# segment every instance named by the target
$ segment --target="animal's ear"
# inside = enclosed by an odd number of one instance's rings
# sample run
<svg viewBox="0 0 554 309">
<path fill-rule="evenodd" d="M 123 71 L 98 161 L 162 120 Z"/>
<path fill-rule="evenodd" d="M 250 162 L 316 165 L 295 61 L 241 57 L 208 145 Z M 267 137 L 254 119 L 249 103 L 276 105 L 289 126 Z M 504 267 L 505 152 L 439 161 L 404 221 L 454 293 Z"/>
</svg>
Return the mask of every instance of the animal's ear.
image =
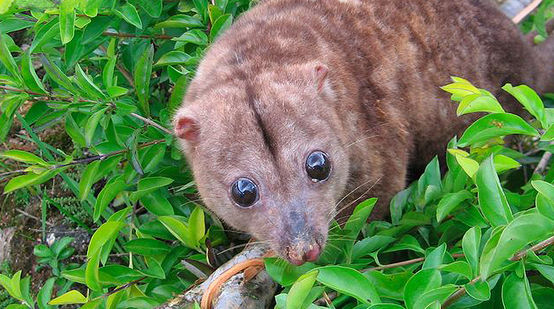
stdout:
<svg viewBox="0 0 554 309">
<path fill-rule="evenodd" d="M 323 64 L 316 64 L 313 70 L 314 77 L 316 82 L 317 90 L 320 91 L 323 89 L 328 73 L 329 70 L 327 66 Z"/>
<path fill-rule="evenodd" d="M 182 115 L 177 115 L 174 122 L 174 129 L 175 135 L 179 138 L 186 140 L 192 143 L 197 143 L 199 138 L 200 128 L 198 122 L 192 116 Z"/>
</svg>

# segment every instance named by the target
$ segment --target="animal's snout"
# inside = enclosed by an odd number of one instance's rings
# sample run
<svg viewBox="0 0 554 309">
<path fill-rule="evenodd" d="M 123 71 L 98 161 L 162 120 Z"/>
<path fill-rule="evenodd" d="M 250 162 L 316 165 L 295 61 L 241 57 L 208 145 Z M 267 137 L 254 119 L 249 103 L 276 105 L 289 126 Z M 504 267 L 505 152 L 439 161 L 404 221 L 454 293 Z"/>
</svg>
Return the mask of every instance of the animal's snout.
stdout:
<svg viewBox="0 0 554 309">
<path fill-rule="evenodd" d="M 315 241 L 307 245 L 298 244 L 291 246 L 287 246 L 285 249 L 285 257 L 293 264 L 297 265 L 301 265 L 307 262 L 312 262 L 318 259 L 321 252 L 321 246 Z"/>
</svg>

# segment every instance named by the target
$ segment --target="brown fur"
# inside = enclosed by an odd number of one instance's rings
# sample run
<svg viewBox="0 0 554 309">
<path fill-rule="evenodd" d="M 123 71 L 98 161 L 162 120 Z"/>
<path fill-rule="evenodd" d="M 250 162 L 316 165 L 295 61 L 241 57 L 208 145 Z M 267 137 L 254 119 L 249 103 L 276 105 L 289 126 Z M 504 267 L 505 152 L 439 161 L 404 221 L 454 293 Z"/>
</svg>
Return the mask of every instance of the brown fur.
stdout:
<svg viewBox="0 0 554 309">
<path fill-rule="evenodd" d="M 194 173 L 199 192 L 210 209 L 232 226 L 270 243 L 274 250 L 290 260 L 290 252 L 300 257 L 314 244 L 324 245 L 329 221 L 340 208 L 372 196 L 381 199 L 373 217 L 386 216 L 389 199 L 405 186 L 408 168 L 422 168 L 436 154 L 444 153 L 446 142 L 475 119 L 470 116 L 458 118 L 447 94 L 438 87 L 447 84 L 451 75 L 465 77 L 479 87 L 495 90 L 507 82 L 515 84 L 525 83 L 540 91 L 551 85 L 554 43 L 552 39 L 541 48 L 551 50 L 541 54 L 525 40 L 516 27 L 488 1 L 465 0 L 455 1 L 433 0 L 420 1 L 306 0 L 267 0 L 246 13 L 211 46 L 187 92 L 184 104 L 176 115 L 176 131 L 183 137 L 182 146 Z M 260 201 L 251 209 L 240 209 L 230 200 L 230 186 L 239 176 L 254 179 L 260 190 Z M 322 150 L 328 154 L 333 166 L 330 179 L 322 183 L 312 183 L 303 168 L 306 157 L 312 150 Z M 316 68 L 329 68 L 326 76 L 317 75 Z M 191 120 L 194 126 L 183 127 Z M 516 110 L 515 104 L 507 110 Z"/>
</svg>

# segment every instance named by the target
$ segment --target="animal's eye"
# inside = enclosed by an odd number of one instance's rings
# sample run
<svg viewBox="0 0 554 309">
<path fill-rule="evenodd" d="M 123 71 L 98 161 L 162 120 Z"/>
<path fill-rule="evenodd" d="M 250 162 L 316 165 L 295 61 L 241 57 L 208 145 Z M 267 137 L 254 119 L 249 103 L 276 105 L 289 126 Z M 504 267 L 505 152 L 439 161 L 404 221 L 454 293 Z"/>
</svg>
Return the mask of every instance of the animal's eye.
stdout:
<svg viewBox="0 0 554 309">
<path fill-rule="evenodd" d="M 248 208 L 252 206 L 258 199 L 258 189 L 255 183 L 251 180 L 247 178 L 240 178 L 232 184 L 231 190 L 231 194 L 234 201 L 239 207 Z"/>
<path fill-rule="evenodd" d="M 308 175 L 313 182 L 320 182 L 326 180 L 329 176 L 331 169 L 331 164 L 329 160 L 327 155 L 323 152 L 319 151 L 314 151 L 307 157 L 305 167 Z"/>
</svg>

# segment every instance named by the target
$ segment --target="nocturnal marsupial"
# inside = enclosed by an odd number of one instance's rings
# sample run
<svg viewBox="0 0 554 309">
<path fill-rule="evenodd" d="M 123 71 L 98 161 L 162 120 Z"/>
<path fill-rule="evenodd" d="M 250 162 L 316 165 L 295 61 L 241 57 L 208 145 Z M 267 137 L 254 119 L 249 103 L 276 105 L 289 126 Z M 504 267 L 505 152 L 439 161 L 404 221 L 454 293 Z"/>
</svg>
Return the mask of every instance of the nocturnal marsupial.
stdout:
<svg viewBox="0 0 554 309">
<path fill-rule="evenodd" d="M 534 47 L 490 1 L 399 0 L 379 1 L 347 0 L 265 0 L 244 14 L 212 44 L 200 64 L 182 105 L 174 116 L 174 129 L 193 172 L 200 195 L 208 208 L 230 225 L 268 243 L 275 252 L 292 263 L 299 264 L 317 259 L 326 243 L 329 223 L 340 209 L 354 206 L 355 202 L 374 196 L 380 198 L 372 217 L 379 218 L 386 215 L 390 198 L 406 185 L 408 170 L 423 167 L 435 154 L 444 153 L 447 142 L 475 120 L 475 116 L 456 117 L 455 104 L 449 104 L 449 95 L 438 87 L 448 83 L 450 75 L 461 76 L 486 89 L 497 89 L 505 83 L 519 84 L 524 83 L 541 92 L 553 89 L 554 39 Z M 519 112 L 515 104 L 507 103 L 507 111 Z"/>
</svg>

